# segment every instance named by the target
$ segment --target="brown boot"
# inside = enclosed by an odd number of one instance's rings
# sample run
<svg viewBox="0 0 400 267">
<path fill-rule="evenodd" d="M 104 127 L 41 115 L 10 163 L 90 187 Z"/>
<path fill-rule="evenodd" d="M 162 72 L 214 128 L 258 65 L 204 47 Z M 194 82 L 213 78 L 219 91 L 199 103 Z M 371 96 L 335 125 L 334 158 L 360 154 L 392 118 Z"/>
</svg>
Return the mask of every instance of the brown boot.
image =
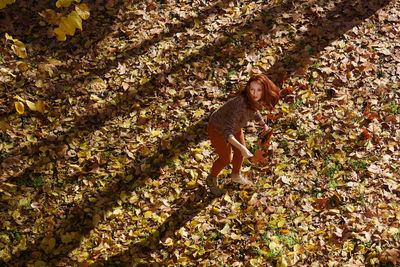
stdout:
<svg viewBox="0 0 400 267">
<path fill-rule="evenodd" d="M 212 193 L 213 194 L 218 197 L 222 195 L 222 192 L 218 186 L 218 178 L 216 176 L 212 176 L 211 174 L 207 177 L 206 181 L 209 188 Z"/>
</svg>

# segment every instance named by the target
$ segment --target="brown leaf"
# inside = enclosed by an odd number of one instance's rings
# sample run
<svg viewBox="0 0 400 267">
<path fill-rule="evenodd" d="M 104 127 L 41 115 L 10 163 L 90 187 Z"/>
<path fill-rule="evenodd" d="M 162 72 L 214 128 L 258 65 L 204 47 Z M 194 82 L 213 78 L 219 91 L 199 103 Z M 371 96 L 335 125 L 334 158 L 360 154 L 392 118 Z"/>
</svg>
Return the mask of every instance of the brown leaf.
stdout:
<svg viewBox="0 0 400 267">
<path fill-rule="evenodd" d="M 315 202 L 314 203 L 317 209 L 322 209 L 327 207 L 327 204 L 328 198 L 322 198 L 320 199 L 315 199 Z"/>
<path fill-rule="evenodd" d="M 400 254 L 400 250 L 398 249 L 386 249 L 381 253 L 380 257 L 384 264 L 385 263 L 391 262 L 395 267 L 399 258 Z"/>
<path fill-rule="evenodd" d="M 259 136 L 260 147 L 261 147 L 266 150 L 268 150 L 270 146 L 271 138 L 273 133 L 273 129 L 271 129 L 266 132 L 262 132 Z"/>
<path fill-rule="evenodd" d="M 255 150 L 254 157 L 251 158 L 252 163 L 256 164 L 258 163 L 267 164 L 267 160 L 265 159 L 263 155 L 265 154 L 265 152 L 260 150 L 257 150 L 256 152 Z"/>
<path fill-rule="evenodd" d="M 364 139 L 366 139 L 367 140 L 371 138 L 372 136 L 365 127 L 364 129 L 363 127 L 363 134 L 362 132 Z"/>
</svg>

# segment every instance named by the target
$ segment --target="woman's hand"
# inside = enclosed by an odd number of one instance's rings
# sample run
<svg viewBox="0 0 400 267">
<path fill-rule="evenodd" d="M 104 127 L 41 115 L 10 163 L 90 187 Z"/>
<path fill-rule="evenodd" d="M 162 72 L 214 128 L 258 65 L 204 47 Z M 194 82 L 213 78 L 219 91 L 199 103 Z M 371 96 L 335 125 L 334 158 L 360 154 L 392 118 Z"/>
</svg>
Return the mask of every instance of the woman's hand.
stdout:
<svg viewBox="0 0 400 267">
<path fill-rule="evenodd" d="M 241 152 L 243 157 L 245 158 L 243 159 L 246 159 L 254 156 L 253 155 L 245 146 L 242 146 Z"/>
<path fill-rule="evenodd" d="M 242 156 L 246 159 L 247 158 L 253 157 L 253 155 L 243 144 L 239 143 L 233 135 L 230 135 L 228 138 L 228 142 L 241 151 Z"/>
</svg>

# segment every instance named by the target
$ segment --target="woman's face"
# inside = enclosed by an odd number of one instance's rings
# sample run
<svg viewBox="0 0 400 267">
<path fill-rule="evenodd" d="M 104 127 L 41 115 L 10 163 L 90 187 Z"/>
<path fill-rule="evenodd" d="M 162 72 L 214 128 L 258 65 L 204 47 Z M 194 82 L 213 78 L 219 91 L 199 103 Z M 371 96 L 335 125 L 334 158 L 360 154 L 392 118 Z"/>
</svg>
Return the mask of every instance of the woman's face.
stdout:
<svg viewBox="0 0 400 267">
<path fill-rule="evenodd" d="M 262 84 L 257 81 L 255 81 L 250 84 L 250 90 L 249 88 L 250 94 L 250 95 L 254 101 L 258 102 L 261 98 L 263 93 L 263 88 Z"/>
</svg>

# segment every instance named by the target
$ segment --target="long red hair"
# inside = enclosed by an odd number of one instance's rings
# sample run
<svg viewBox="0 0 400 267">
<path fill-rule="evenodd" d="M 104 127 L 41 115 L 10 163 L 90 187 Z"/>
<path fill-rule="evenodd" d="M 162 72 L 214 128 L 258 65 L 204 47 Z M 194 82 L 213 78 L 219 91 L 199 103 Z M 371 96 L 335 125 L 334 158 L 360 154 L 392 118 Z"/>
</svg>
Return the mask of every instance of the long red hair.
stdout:
<svg viewBox="0 0 400 267">
<path fill-rule="evenodd" d="M 279 100 L 280 95 L 280 91 L 279 87 L 274 84 L 265 74 L 258 74 L 252 76 L 249 80 L 244 88 L 238 93 L 245 96 L 246 102 L 249 107 L 253 110 L 260 110 L 262 105 L 266 107 L 268 110 L 272 110 Z M 251 85 L 252 82 L 257 82 L 262 85 L 263 91 L 261 99 L 257 102 L 253 100 L 250 93 Z"/>
</svg>

